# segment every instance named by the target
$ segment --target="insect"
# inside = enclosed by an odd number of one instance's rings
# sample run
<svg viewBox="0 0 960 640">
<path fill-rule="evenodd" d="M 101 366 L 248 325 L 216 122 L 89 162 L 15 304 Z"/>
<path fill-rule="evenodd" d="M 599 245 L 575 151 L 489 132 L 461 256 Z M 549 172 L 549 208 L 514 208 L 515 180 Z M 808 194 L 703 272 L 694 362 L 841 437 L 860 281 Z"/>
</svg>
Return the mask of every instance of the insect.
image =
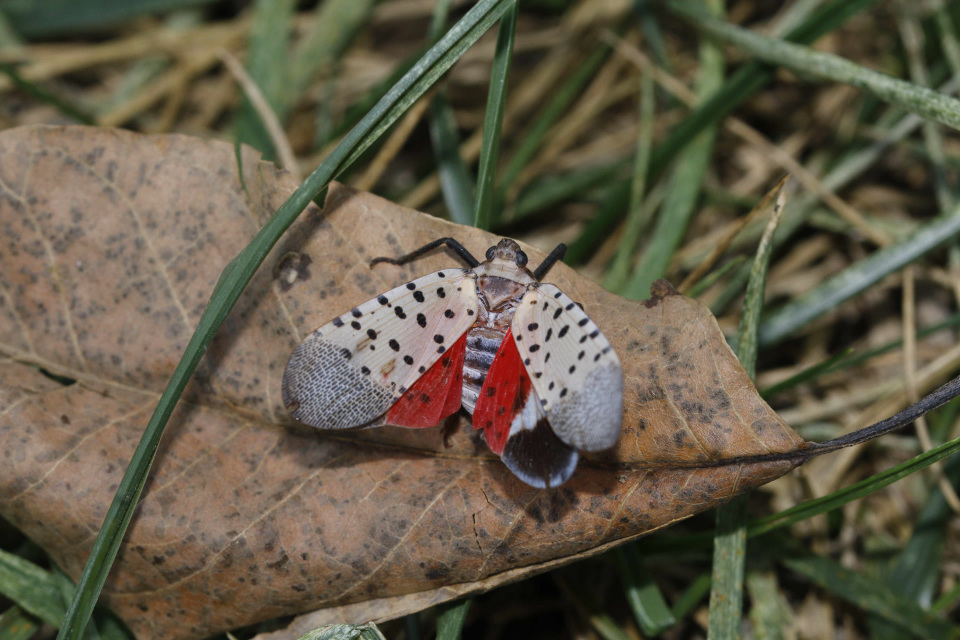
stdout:
<svg viewBox="0 0 960 640">
<path fill-rule="evenodd" d="M 623 382 L 620 362 L 609 342 L 577 303 L 553 285 L 539 282 L 563 255 L 567 247 L 561 243 L 532 273 L 526 267 L 528 259 L 517 243 L 506 238 L 488 250 L 482 263 L 453 238 L 441 238 L 397 259 L 379 257 L 370 263 L 405 264 L 445 244 L 471 268 L 443 269 L 394 288 L 329 321 L 306 338 L 291 355 L 281 384 L 284 404 L 296 419 L 323 430 L 386 425 L 431 428 L 463 407 L 491 449 L 518 478 L 537 488 L 555 487 L 568 480 L 576 468 L 580 451 L 595 451 L 612 447 L 619 438 L 622 418 Z"/>
</svg>

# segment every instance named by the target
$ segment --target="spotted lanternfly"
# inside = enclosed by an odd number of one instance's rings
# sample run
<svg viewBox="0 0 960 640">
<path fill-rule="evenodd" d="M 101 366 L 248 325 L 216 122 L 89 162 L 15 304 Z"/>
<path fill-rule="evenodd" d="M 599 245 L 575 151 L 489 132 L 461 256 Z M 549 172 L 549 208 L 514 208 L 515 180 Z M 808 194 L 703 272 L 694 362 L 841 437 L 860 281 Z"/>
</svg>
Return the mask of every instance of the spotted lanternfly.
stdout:
<svg viewBox="0 0 960 640">
<path fill-rule="evenodd" d="M 282 380 L 283 401 L 295 419 L 325 430 L 386 425 L 430 428 L 462 408 L 472 416 L 474 428 L 482 430 L 488 446 L 518 478 L 537 488 L 554 487 L 568 480 L 576 468 L 579 451 L 595 451 L 612 447 L 618 439 L 622 421 L 623 387 L 621 364 L 608 341 L 579 305 L 553 285 L 539 282 L 552 265 L 561 259 L 567 247 L 559 245 L 533 273 L 526 268 L 527 256 L 513 240 L 505 239 L 489 249 L 482 264 L 453 238 L 442 238 L 398 259 L 377 258 L 372 263 L 404 264 L 444 244 L 456 252 L 471 269 L 444 269 L 392 289 L 337 317 L 308 336 L 293 352 Z"/>
</svg>

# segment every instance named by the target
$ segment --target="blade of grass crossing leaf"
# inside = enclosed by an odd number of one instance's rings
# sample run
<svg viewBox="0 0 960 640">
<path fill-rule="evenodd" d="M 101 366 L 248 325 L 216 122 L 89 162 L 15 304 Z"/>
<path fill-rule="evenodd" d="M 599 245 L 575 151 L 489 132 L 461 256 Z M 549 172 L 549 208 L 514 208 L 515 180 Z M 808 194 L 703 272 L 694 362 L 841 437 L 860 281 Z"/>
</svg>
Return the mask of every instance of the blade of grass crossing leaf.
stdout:
<svg viewBox="0 0 960 640">
<path fill-rule="evenodd" d="M 641 207 L 646 186 L 646 177 L 648 173 L 655 115 L 655 88 L 653 74 L 648 68 L 643 68 L 641 72 L 640 85 L 640 102 L 638 135 L 633 174 L 631 182 L 628 216 L 615 257 L 604 284 L 609 291 L 619 292 L 626 282 L 630 266 L 638 245 L 641 234 L 649 222 L 649 218 L 644 215 L 645 210 Z"/>
<path fill-rule="evenodd" d="M 955 638 L 955 629 L 949 622 L 924 611 L 911 601 L 896 596 L 879 581 L 849 570 L 826 558 L 813 556 L 804 558 L 784 558 L 783 563 L 793 571 L 807 577 L 820 587 L 864 610 L 875 614 L 899 627 L 899 637 L 914 637 L 930 640 Z"/>
<path fill-rule="evenodd" d="M 458 133 L 454 114 L 447 98 L 447 91 L 443 87 L 431 101 L 429 129 L 441 187 L 441 191 L 451 219 L 458 224 L 469 225 L 474 222 L 474 202 L 475 184 L 468 168 L 460 154 L 461 139 Z M 435 5 L 429 34 L 432 40 L 439 37 L 446 23 L 450 8 L 451 0 L 443 0 Z"/>
<path fill-rule="evenodd" d="M 283 95 L 290 87 L 289 41 L 296 4 L 295 0 L 257 0 L 254 4 L 253 17 L 246 66 L 250 76 L 275 112 L 284 101 Z M 266 126 L 251 103 L 245 98 L 238 109 L 235 134 L 236 139 L 259 150 L 269 159 L 273 159 L 275 151 Z"/>
<path fill-rule="evenodd" d="M 856 263 L 799 298 L 783 306 L 763 319 L 759 337 L 759 346 L 769 346 L 778 342 L 824 313 L 833 309 L 842 302 L 865 290 L 886 276 L 896 271 L 960 233 L 960 206 L 945 215 L 939 216 L 919 229 L 908 238 L 876 251 L 870 256 Z"/>
<path fill-rule="evenodd" d="M 436 624 L 437 628 L 437 640 L 459 640 L 472 600 L 473 599 L 467 599 L 441 605 L 439 605 Z"/>
<path fill-rule="evenodd" d="M 80 638 L 117 552 L 145 483 L 165 425 L 190 377 L 217 330 L 270 249 L 303 209 L 358 157 L 448 70 L 454 63 L 500 16 L 512 4 L 512 0 L 480 0 L 397 82 L 278 210 L 224 272 L 175 371 L 163 392 L 114 497 L 80 579 L 77 590 L 58 637 L 64 640 Z"/>
<path fill-rule="evenodd" d="M 925 609 L 929 608 L 941 577 L 942 567 L 946 559 L 943 554 L 944 539 L 954 514 L 937 483 L 931 483 L 929 496 L 915 521 L 910 539 L 896 557 L 884 582 L 891 592 Z M 879 640 L 893 640 L 899 636 L 875 614 L 867 621 L 873 637 Z M 944 476 L 955 486 L 960 478 L 960 458 L 952 458 L 944 469 Z"/>
<path fill-rule="evenodd" d="M 484 115 L 483 136 L 478 168 L 474 227 L 489 229 L 492 219 L 492 211 L 496 198 L 494 183 L 499 155 L 499 146 L 513 46 L 519 9 L 518 4 L 514 3 L 503 16 L 499 29 L 491 74 L 487 104 Z"/>
<path fill-rule="evenodd" d="M 743 587 L 746 553 L 747 524 L 746 517 L 747 495 L 743 495 L 717 509 L 714 545 L 713 578 L 711 587 L 708 638 L 730 638 L 739 636 L 742 622 Z M 746 298 L 739 325 L 739 337 L 734 350 L 752 380 L 755 376 L 758 324 L 764 300 L 766 276 L 773 245 L 773 236 L 777 226 L 783 202 L 778 199 L 765 232 L 758 247 L 747 288 Z"/>
<path fill-rule="evenodd" d="M 676 624 L 674 616 L 637 550 L 635 545 L 627 545 L 614 550 L 615 564 L 625 588 L 627 601 L 642 632 L 648 636 L 656 636 Z"/>
<path fill-rule="evenodd" d="M 686 0 L 677 0 L 668 5 L 670 9 L 691 21 L 700 29 L 721 40 L 733 44 L 766 63 L 779 65 L 805 76 L 812 76 L 826 81 L 844 84 L 868 91 L 883 100 L 955 129 L 960 129 L 960 101 L 928 88 L 913 84 L 861 66 L 835 55 L 819 52 L 809 48 L 762 35 L 717 19 L 705 13 L 698 5 Z"/>
<path fill-rule="evenodd" d="M 673 128 L 666 139 L 653 150 L 650 163 L 651 171 L 648 181 L 655 181 L 663 169 L 703 131 L 719 121 L 745 100 L 754 94 L 772 78 L 777 69 L 758 62 L 750 62 L 740 67 L 711 98 L 697 107 L 692 113 Z M 810 43 L 836 28 L 849 17 L 877 2 L 877 0 L 834 0 L 813 13 L 801 26 L 789 32 L 785 37 L 790 41 L 800 43 Z M 571 244 L 567 254 L 567 263 L 574 264 L 585 261 L 592 253 L 593 249 L 604 239 L 623 214 L 623 210 L 617 211 L 607 210 L 605 216 L 597 215 L 592 218 L 577 241 Z"/>
<path fill-rule="evenodd" d="M 27 613 L 18 606 L 12 606 L 0 613 L 0 637 L 4 640 L 28 640 L 34 636 L 41 628 L 41 621 L 37 618 Z"/>
</svg>

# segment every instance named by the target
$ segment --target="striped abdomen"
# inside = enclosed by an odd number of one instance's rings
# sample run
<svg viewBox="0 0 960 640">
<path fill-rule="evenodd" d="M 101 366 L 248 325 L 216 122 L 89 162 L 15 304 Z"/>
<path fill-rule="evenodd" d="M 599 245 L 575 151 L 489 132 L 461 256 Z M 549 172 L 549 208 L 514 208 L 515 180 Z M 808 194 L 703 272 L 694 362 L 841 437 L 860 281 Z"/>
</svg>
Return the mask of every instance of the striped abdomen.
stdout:
<svg viewBox="0 0 960 640">
<path fill-rule="evenodd" d="M 483 326 L 478 324 L 468 331 L 467 336 L 463 371 L 462 406 L 468 413 L 472 415 L 484 381 L 496 354 L 506 333 L 490 326 Z"/>
</svg>

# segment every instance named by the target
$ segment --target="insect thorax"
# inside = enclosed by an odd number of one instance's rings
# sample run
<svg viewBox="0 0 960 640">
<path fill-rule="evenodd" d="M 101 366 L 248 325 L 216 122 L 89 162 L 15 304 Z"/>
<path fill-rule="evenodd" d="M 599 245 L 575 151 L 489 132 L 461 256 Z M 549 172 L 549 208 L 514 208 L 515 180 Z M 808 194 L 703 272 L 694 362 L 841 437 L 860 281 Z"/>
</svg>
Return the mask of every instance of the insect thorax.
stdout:
<svg viewBox="0 0 960 640">
<path fill-rule="evenodd" d="M 516 309 L 529 286 L 506 278 L 485 275 L 479 277 L 477 281 L 478 308 L 477 321 L 467 334 L 466 347 L 463 372 L 462 403 L 467 412 L 472 414 L 485 378 L 504 337 L 509 329 Z"/>
</svg>

